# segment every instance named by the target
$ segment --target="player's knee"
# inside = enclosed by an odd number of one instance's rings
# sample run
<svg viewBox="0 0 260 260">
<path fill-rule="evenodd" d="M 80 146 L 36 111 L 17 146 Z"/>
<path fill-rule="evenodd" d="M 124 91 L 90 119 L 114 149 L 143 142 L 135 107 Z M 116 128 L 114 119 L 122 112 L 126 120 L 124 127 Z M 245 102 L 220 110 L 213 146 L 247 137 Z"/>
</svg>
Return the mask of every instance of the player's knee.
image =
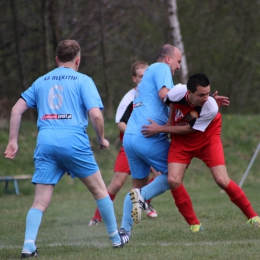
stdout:
<svg viewBox="0 0 260 260">
<path fill-rule="evenodd" d="M 180 187 L 181 181 L 182 180 L 179 180 L 176 178 L 172 176 L 168 176 L 168 182 L 170 186 L 170 188 L 174 189 L 178 187 L 179 185 Z"/>
<path fill-rule="evenodd" d="M 124 183 L 125 182 L 123 182 L 120 180 L 113 180 L 113 182 L 108 186 L 108 190 L 110 191 L 114 191 L 111 193 L 115 194 L 121 189 Z"/>
<path fill-rule="evenodd" d="M 124 183 L 120 182 L 117 182 L 114 187 L 114 190 L 117 192 L 122 188 Z"/>
<path fill-rule="evenodd" d="M 215 178 L 215 181 L 216 183 L 220 188 L 225 189 L 228 185 L 230 181 L 230 179 L 228 178 L 223 178 L 219 176 L 220 177 Z"/>
</svg>

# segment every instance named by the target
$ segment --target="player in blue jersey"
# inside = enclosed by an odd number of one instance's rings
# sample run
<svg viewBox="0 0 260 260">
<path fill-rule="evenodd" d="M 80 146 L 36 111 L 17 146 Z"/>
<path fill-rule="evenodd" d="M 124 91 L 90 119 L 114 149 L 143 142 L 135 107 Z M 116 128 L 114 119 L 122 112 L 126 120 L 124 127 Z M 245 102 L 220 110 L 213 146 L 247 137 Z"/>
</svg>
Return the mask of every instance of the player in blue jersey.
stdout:
<svg viewBox="0 0 260 260">
<path fill-rule="evenodd" d="M 132 79 L 135 85 L 135 87 L 128 91 L 124 96 L 120 102 L 116 112 L 115 121 L 120 132 L 119 135 L 121 141 L 122 141 L 128 120 L 129 120 L 131 113 L 133 109 L 133 102 L 135 95 L 136 88 L 141 80 L 144 73 L 148 65 L 145 61 L 139 61 L 132 63 L 131 69 Z M 131 174 L 128 162 L 123 146 L 121 146 L 120 150 L 117 156 L 114 167 L 114 175 L 110 183 L 107 188 L 108 193 L 112 201 L 114 201 L 115 197 L 126 181 L 129 175 Z M 95 211 L 94 215 L 87 226 L 94 226 L 100 224 L 102 218 L 98 209 L 98 207 Z M 149 201 L 147 202 L 149 207 L 145 210 L 148 217 L 153 218 L 157 218 L 157 213 Z M 151 168 L 151 172 L 155 175 L 149 180 L 149 182 L 153 181 L 154 177 L 160 174 Z"/>
<path fill-rule="evenodd" d="M 109 143 L 104 136 L 104 122 L 102 114 L 100 110 L 103 109 L 103 105 L 95 85 L 92 79 L 86 75 L 77 72 L 80 64 L 80 46 L 75 40 L 64 40 L 59 43 L 56 52 L 56 60 L 58 67 L 35 81 L 29 89 L 22 93 L 20 98 L 12 109 L 10 124 L 9 141 L 5 153 L 6 158 L 13 159 L 16 155 L 18 148 L 18 135 L 22 114 L 29 108 L 37 108 L 38 112 L 37 126 L 39 131 L 37 139 L 37 143 L 34 155 L 35 171 L 31 182 L 35 185 L 35 195 L 33 204 L 28 212 L 26 219 L 26 226 L 24 243 L 21 258 L 35 257 L 38 253 L 35 243 L 37 235 L 41 222 L 43 214 L 49 205 L 55 185 L 66 172 L 73 178 L 77 177 L 85 184 L 92 194 L 96 202 L 107 229 L 108 234 L 114 248 L 123 247 L 126 241 L 123 235 L 122 236 L 118 233 L 116 220 L 112 202 L 108 194 L 98 166 L 94 158 L 86 130 L 88 123 L 88 113 L 97 136 L 100 149 L 108 149 Z"/>
<path fill-rule="evenodd" d="M 180 66 L 182 55 L 179 49 L 171 45 L 167 44 L 162 47 L 158 53 L 157 58 L 157 62 L 149 66 L 144 73 L 142 80 L 139 84 L 136 91 L 136 97 L 133 103 L 133 111 L 127 125 L 123 141 L 124 148 L 128 159 L 132 175 L 133 187 L 142 187 L 146 185 L 149 177 L 149 169 L 151 165 L 156 171 L 163 173 L 153 180 L 155 181 L 158 177 L 160 179 L 167 174 L 167 157 L 170 143 L 167 136 L 164 133 L 150 138 L 145 138 L 142 133 L 142 125 L 149 124 L 148 117 L 161 125 L 165 125 L 168 119 L 168 109 L 163 101 L 170 89 L 174 87 L 172 77 L 176 71 L 180 69 Z M 119 231 L 120 233 L 130 237 L 133 221 L 131 216 L 132 204 L 129 194 L 125 197 L 121 227 Z"/>
</svg>

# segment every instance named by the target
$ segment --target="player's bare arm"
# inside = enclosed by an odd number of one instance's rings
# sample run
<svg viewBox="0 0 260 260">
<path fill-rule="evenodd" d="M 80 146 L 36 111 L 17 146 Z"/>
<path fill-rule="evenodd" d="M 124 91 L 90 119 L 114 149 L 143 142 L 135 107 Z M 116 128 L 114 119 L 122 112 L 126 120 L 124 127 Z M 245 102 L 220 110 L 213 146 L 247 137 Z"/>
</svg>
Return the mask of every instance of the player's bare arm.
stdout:
<svg viewBox="0 0 260 260">
<path fill-rule="evenodd" d="M 144 136 L 147 137 L 157 134 L 161 133 L 178 134 L 189 134 L 195 131 L 190 125 L 180 126 L 173 126 L 159 125 L 154 121 L 150 119 L 147 120 L 152 124 L 147 125 L 143 125 L 141 131 Z"/>
<path fill-rule="evenodd" d="M 97 136 L 100 146 L 99 148 L 102 149 L 107 149 L 109 146 L 109 142 L 104 137 L 104 121 L 103 116 L 99 108 L 93 108 L 89 110 L 89 114 L 92 124 Z"/>
<path fill-rule="evenodd" d="M 169 89 L 164 86 L 164 87 L 161 88 L 158 93 L 159 97 L 162 101 L 163 103 L 166 96 L 169 91 Z"/>
<path fill-rule="evenodd" d="M 165 125 L 168 126 L 172 126 L 173 124 L 172 120 L 173 121 L 175 111 L 173 103 L 169 103 L 171 104 L 168 106 L 170 106 L 170 110 L 169 114 L 168 119 Z"/>
<path fill-rule="evenodd" d="M 117 125 L 118 128 L 120 132 L 124 133 L 126 129 L 126 123 L 124 122 L 119 122 Z"/>
<path fill-rule="evenodd" d="M 10 123 L 9 137 L 9 141 L 5 152 L 5 158 L 12 159 L 14 159 L 18 150 L 18 137 L 22 115 L 28 108 L 25 101 L 21 98 L 17 101 L 17 102 L 12 109 Z"/>
</svg>

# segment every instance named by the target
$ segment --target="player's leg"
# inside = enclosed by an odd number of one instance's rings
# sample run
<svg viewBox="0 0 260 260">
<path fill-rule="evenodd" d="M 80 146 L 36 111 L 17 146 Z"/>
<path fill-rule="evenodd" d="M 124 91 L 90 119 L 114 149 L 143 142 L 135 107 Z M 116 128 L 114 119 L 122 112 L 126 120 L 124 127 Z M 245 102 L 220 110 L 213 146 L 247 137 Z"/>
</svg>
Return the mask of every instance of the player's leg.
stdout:
<svg viewBox="0 0 260 260">
<path fill-rule="evenodd" d="M 142 213 L 142 209 L 146 209 L 147 208 L 146 201 L 159 195 L 163 193 L 170 188 L 167 179 L 167 174 L 161 174 L 154 179 L 154 181 L 145 186 L 140 189 L 135 188 L 131 190 L 129 194 L 132 202 L 132 218 L 133 220 L 136 224 L 140 222 L 141 220 Z"/>
<path fill-rule="evenodd" d="M 226 169 L 225 162 L 224 153 L 222 143 L 220 137 L 220 132 L 219 134 L 211 135 L 210 140 L 207 146 L 200 153 L 201 158 L 206 164 L 210 169 L 214 179 L 218 186 L 226 192 L 230 199 L 234 204 L 240 208 L 240 209 L 245 215 L 249 220 L 249 222 L 255 225 L 260 226 L 260 220 L 256 213 L 253 209 L 250 202 L 241 188 L 233 181 L 229 177 Z"/>
<path fill-rule="evenodd" d="M 111 194 L 114 198 L 119 191 L 120 191 L 127 179 L 129 175 L 128 173 L 124 172 L 115 172 L 113 178 L 110 183 L 107 189 L 110 195 Z"/>
<path fill-rule="evenodd" d="M 201 230 L 202 230 L 201 224 L 196 215 L 193 208 L 192 202 L 189 195 L 184 186 L 182 183 L 186 168 L 187 168 L 187 164 L 179 163 L 169 163 L 168 166 L 168 180 L 170 187 L 171 192 L 173 197 L 175 201 L 175 205 L 176 205 L 179 211 L 185 219 L 187 223 L 191 226 L 191 231 L 193 232 L 197 232 Z"/>
<path fill-rule="evenodd" d="M 149 178 L 151 164 L 157 171 L 167 173 L 167 157 L 169 145 L 169 142 L 166 137 L 158 138 L 148 138 L 127 134 L 125 134 L 124 139 L 124 146 L 128 159 L 131 170 L 131 175 L 133 179 L 133 188 L 143 189 L 144 185 L 148 184 Z M 125 198 L 124 204 L 124 208 L 122 221 L 121 228 L 125 228 L 128 232 L 132 229 L 133 221 L 131 215 L 132 210 L 136 205 L 138 208 L 138 219 L 141 218 L 142 206 L 139 209 L 138 198 L 137 201 L 132 196 L 132 202 L 128 193 Z M 157 191 L 160 192 L 160 186 L 154 186 L 153 192 L 158 195 Z M 152 197 L 146 198 L 151 200 Z M 157 180 L 155 179 L 151 184 Z M 167 183 L 167 180 L 164 181 Z"/>
<path fill-rule="evenodd" d="M 129 134 L 125 134 L 123 142 L 125 151 L 127 155 L 128 160 L 131 171 L 132 183 L 132 187 L 142 188 L 146 184 L 148 183 L 149 179 L 150 169 L 150 165 L 145 162 L 138 152 L 142 152 L 147 146 L 144 144 L 137 138 L 139 140 L 136 140 L 136 136 Z M 131 215 L 132 207 L 132 202 L 128 193 L 125 198 L 123 208 L 123 214 L 120 231 L 121 233 L 128 234 L 130 237 L 130 232 L 132 228 L 133 222 Z"/>
<path fill-rule="evenodd" d="M 54 185 L 36 184 L 34 201 L 33 204 L 29 210 L 27 214 L 26 220 L 26 224 L 24 242 L 22 253 L 22 258 L 24 258 L 37 255 L 37 252 L 35 243 L 37 235 L 41 222 L 43 214 L 46 210 L 49 205 L 52 196 L 53 190 Z"/>
<path fill-rule="evenodd" d="M 151 203 L 151 199 L 146 201 L 147 205 L 147 209 L 145 209 L 145 210 L 147 217 L 152 218 L 156 218 L 158 215 L 156 211 L 153 207 Z M 161 174 L 161 173 L 156 171 L 153 167 L 150 168 L 151 172 L 149 182 L 148 184 L 152 182 L 155 178 L 157 176 Z"/>
<path fill-rule="evenodd" d="M 128 173 L 122 172 L 115 172 L 113 177 L 108 187 L 107 186 L 107 190 L 111 200 L 113 201 L 115 199 L 116 195 L 118 192 L 122 187 L 127 179 L 128 175 Z M 88 225 L 89 226 L 97 225 L 101 222 L 102 218 L 98 208 L 96 208 L 94 215 L 90 221 Z"/>
<path fill-rule="evenodd" d="M 130 196 L 130 192 L 129 194 L 128 192 L 124 200 L 123 211 L 123 215 L 121 223 L 121 229 L 123 229 L 128 232 L 130 232 L 132 228 L 133 222 L 132 215 L 131 211 L 132 212 L 133 203 Z M 131 185 L 135 188 L 141 188 L 147 183 L 149 179 L 149 175 L 148 175 L 142 179 L 133 179 L 133 185 Z M 144 208 L 140 208 L 140 215 L 143 209 Z M 149 170 L 149 165 L 148 168 Z M 139 208 L 139 203 L 138 206 Z"/>
<path fill-rule="evenodd" d="M 109 237 L 112 241 L 113 243 L 113 247 L 119 247 L 122 245 L 121 238 L 118 233 L 117 228 L 116 218 L 114 212 L 113 203 L 110 198 L 107 192 L 106 187 L 101 175 L 100 171 L 99 170 L 93 174 L 89 176 L 84 178 L 80 178 L 82 182 L 86 185 L 96 201 L 97 205 L 97 206 L 105 224 Z"/>
<path fill-rule="evenodd" d="M 23 249 L 21 257 L 25 258 L 37 255 L 37 252 L 35 243 L 42 218 L 44 213 L 48 207 L 51 199 L 54 187 L 65 172 L 62 168 L 58 165 L 53 157 L 53 147 L 52 132 L 47 130 L 43 130 L 39 132 L 37 139 L 37 146 L 34 153 L 34 159 L 35 169 L 34 174 L 32 179 L 32 183 L 35 184 L 35 192 L 34 201 L 27 215 L 26 220 L 25 236 L 24 241 Z M 46 140 L 51 143 L 48 144 Z"/>
<path fill-rule="evenodd" d="M 191 227 L 191 232 L 197 232 L 203 230 L 203 229 L 194 211 L 191 199 L 183 184 L 182 183 L 185 171 L 190 162 L 193 157 L 193 153 L 185 150 L 175 144 L 173 139 L 169 150 L 168 157 L 168 179 L 170 187 L 171 193 L 175 201 L 176 206 L 177 206 L 180 213 L 182 214 L 186 221 Z"/>
<path fill-rule="evenodd" d="M 106 187 L 92 152 L 90 145 L 85 145 L 89 142 L 86 134 L 82 133 L 74 138 L 73 142 L 73 146 L 71 149 L 67 149 L 68 152 L 64 155 L 61 162 L 71 176 L 79 178 L 87 187 L 92 194 L 95 200 L 105 224 L 107 231 L 112 242 L 114 247 L 122 247 L 125 243 L 121 238 L 117 230 L 117 225 L 113 205 L 113 203 L 108 195 Z"/>
<path fill-rule="evenodd" d="M 242 211 L 249 221 L 249 223 L 253 224 L 259 227 L 260 225 L 260 220 L 258 216 L 257 218 L 258 215 L 253 209 L 250 202 L 246 196 L 244 192 L 234 181 L 229 178 L 225 165 L 221 165 L 210 168 L 212 174 L 218 186 L 225 191 L 230 198 L 231 201 Z"/>
<path fill-rule="evenodd" d="M 120 189 L 121 189 L 130 173 L 130 169 L 129 167 L 127 158 L 123 147 L 121 147 L 116 159 L 114 167 L 114 175 L 108 187 L 107 188 L 108 193 L 112 201 L 115 199 L 116 195 Z M 92 226 L 100 224 L 102 218 L 98 209 L 98 207 L 95 211 L 94 215 L 90 221 L 88 225 L 88 226 Z"/>
</svg>

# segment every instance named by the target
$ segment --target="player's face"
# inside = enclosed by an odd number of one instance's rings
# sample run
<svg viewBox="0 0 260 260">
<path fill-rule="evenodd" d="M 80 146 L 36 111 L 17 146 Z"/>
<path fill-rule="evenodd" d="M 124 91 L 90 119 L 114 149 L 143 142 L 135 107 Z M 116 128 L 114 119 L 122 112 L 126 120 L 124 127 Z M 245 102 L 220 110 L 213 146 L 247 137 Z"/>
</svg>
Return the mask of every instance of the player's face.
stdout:
<svg viewBox="0 0 260 260">
<path fill-rule="evenodd" d="M 146 69 L 147 68 L 140 68 L 136 70 L 136 76 L 132 76 L 132 79 L 136 86 L 138 85 L 141 80 Z"/>
<path fill-rule="evenodd" d="M 198 86 L 196 91 L 194 93 L 190 92 L 189 93 L 189 101 L 190 101 L 192 105 L 197 106 L 203 106 L 204 104 L 208 99 L 210 92 L 210 85 L 206 87 Z"/>
<path fill-rule="evenodd" d="M 170 57 L 170 61 L 169 64 L 172 74 L 173 75 L 174 75 L 176 71 L 180 69 L 181 65 L 182 54 L 181 53 L 177 48 L 176 50 L 175 48 L 173 57 Z"/>
</svg>

